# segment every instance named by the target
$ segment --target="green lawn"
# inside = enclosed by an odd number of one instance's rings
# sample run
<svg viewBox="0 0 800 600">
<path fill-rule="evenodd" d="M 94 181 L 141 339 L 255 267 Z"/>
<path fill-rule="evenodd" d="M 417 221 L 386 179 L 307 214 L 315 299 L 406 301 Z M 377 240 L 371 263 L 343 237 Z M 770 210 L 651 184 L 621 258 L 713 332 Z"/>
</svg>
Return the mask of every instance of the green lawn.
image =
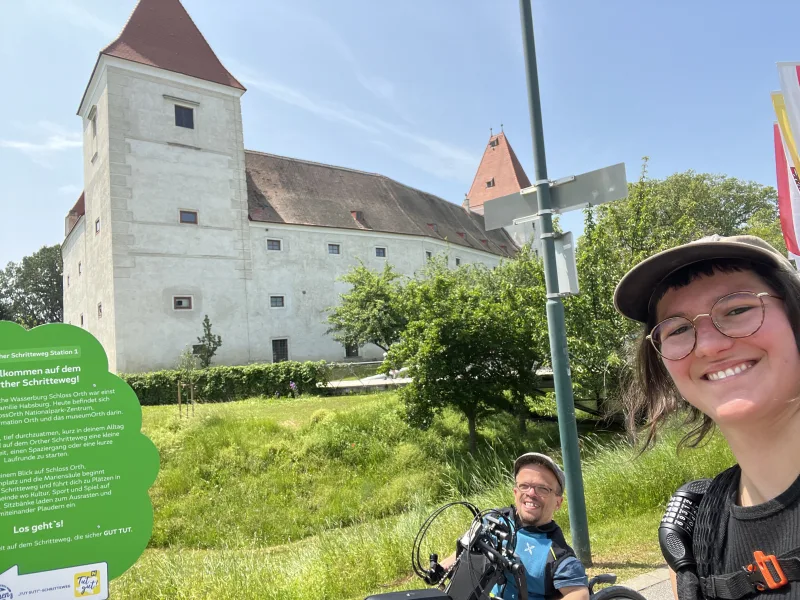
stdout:
<svg viewBox="0 0 800 600">
<path fill-rule="evenodd" d="M 402 407 L 393 392 L 363 396 L 269 400 L 258 399 L 226 404 L 198 406 L 194 417 L 180 419 L 175 406 L 145 407 L 143 428 L 161 450 L 162 470 L 151 492 L 156 514 L 151 547 L 131 570 L 112 584 L 113 595 L 128 598 L 304 598 L 356 599 L 375 592 L 416 587 L 420 582 L 409 578 L 411 545 L 418 528 L 430 510 L 449 499 L 468 498 L 482 508 L 509 504 L 512 498 L 507 470 L 513 457 L 526 450 L 551 451 L 559 441 L 555 422 L 532 425 L 524 436 L 518 433 L 515 419 L 499 415 L 482 424 L 480 453 L 472 458 L 466 451 L 466 424 L 454 413 L 445 413 L 427 432 L 409 428 L 402 418 Z M 583 434 L 584 476 L 595 572 L 615 571 L 623 580 L 662 564 L 655 535 L 662 508 L 672 491 L 686 480 L 716 473 L 733 461 L 719 438 L 702 449 L 675 455 L 676 433 L 670 434 L 656 449 L 637 459 L 619 436 L 608 432 Z M 468 526 L 467 512 L 453 512 L 431 532 L 430 544 L 422 551 L 450 554 L 454 539 Z M 557 518 L 568 530 L 566 503 Z"/>
</svg>

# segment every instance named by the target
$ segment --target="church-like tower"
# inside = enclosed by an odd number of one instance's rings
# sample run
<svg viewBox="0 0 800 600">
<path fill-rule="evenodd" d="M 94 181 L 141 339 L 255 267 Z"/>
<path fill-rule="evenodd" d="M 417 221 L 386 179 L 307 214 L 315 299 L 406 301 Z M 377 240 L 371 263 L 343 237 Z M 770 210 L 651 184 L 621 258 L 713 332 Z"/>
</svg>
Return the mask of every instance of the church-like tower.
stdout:
<svg viewBox="0 0 800 600">
<path fill-rule="evenodd" d="M 140 0 L 118 38 L 100 53 L 78 111 L 84 130 L 84 193 L 68 216 L 63 250 L 65 281 L 65 321 L 88 328 L 107 349 L 111 370 L 132 372 L 153 364 L 174 365 L 180 349 L 197 338 L 203 314 L 210 314 L 214 325 L 234 338 L 247 339 L 247 285 L 252 273 L 240 97 L 246 90 L 224 67 L 178 0 Z M 248 363 L 248 344 L 227 344 L 220 349 L 220 356 L 229 363 Z M 143 334 L 156 328 L 165 343 L 153 348 L 152 336 Z"/>
</svg>

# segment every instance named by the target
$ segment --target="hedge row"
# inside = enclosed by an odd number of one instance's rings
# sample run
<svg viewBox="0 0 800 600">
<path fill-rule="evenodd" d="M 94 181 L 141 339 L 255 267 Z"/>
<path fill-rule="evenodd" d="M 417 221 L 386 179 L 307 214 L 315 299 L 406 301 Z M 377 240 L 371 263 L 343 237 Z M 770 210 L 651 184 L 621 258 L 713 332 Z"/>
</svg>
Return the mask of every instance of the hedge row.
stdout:
<svg viewBox="0 0 800 600">
<path fill-rule="evenodd" d="M 195 400 L 202 402 L 224 402 L 243 399 L 256 396 L 288 396 L 294 394 L 320 394 L 321 390 L 318 385 L 328 383 L 330 367 L 323 361 L 317 362 L 287 362 L 258 364 L 239 366 L 220 366 L 194 371 L 195 381 Z M 133 389 L 142 405 L 177 404 L 177 384 L 184 372 L 177 370 L 164 370 L 154 372 L 120 375 Z M 189 398 L 187 388 L 184 398 Z M 296 389 L 292 389 L 292 381 Z"/>
</svg>

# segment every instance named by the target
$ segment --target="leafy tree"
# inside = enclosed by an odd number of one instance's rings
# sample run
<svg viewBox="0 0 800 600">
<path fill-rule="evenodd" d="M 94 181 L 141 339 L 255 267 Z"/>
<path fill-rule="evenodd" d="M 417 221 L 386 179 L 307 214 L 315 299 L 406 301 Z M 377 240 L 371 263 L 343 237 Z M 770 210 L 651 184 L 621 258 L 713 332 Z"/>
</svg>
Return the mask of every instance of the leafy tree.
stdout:
<svg viewBox="0 0 800 600">
<path fill-rule="evenodd" d="M 331 326 L 327 332 L 336 340 L 345 345 L 362 346 L 369 343 L 374 344 L 386 352 L 392 344 L 398 340 L 407 323 L 407 318 L 402 293 L 401 277 L 387 262 L 382 272 L 371 271 L 361 263 L 339 279 L 353 286 L 349 292 L 341 295 L 341 303 L 337 306 L 329 309 L 328 322 Z"/>
<path fill-rule="evenodd" d="M 406 286 L 406 302 L 414 309 L 401 340 L 391 347 L 382 370 L 405 364 L 413 381 L 400 391 L 410 421 L 418 426 L 427 427 L 435 415 L 448 405 L 462 412 L 468 422 L 470 452 L 476 451 L 478 422 L 484 417 L 501 410 L 518 412 L 525 395 L 533 393 L 537 386 L 536 368 L 542 363 L 541 327 L 544 317 L 544 288 L 542 268 L 529 248 L 522 257 L 493 271 L 479 265 L 466 265 L 456 270 L 449 269 L 443 260 L 433 259 L 421 275 Z"/>
<path fill-rule="evenodd" d="M 0 319 L 13 320 L 28 328 L 48 323 L 63 321 L 63 269 L 60 245 L 43 247 L 32 255 L 24 257 L 20 263 L 10 262 L 0 274 Z"/>
<path fill-rule="evenodd" d="M 195 349 L 202 368 L 206 368 L 210 366 L 212 357 L 215 355 L 217 350 L 222 344 L 221 336 L 213 334 L 211 330 L 212 325 L 208 316 L 206 314 L 203 323 L 203 336 L 198 338 L 198 344 Z"/>
<path fill-rule="evenodd" d="M 617 314 L 613 307 L 613 292 L 620 279 L 632 266 L 653 253 L 715 233 L 726 236 L 747 233 L 761 236 L 785 253 L 777 210 L 777 196 L 773 188 L 720 175 L 699 174 L 692 171 L 678 173 L 661 180 L 648 178 L 646 157 L 639 180 L 630 186 L 627 200 L 603 205 L 586 211 L 584 234 L 578 243 L 577 258 L 581 294 L 565 301 L 571 365 L 576 399 L 594 400 L 612 409 L 620 393 L 622 379 L 626 373 L 626 355 L 638 329 L 636 325 Z"/>
<path fill-rule="evenodd" d="M 200 375 L 198 364 L 199 360 L 192 350 L 191 346 L 187 346 L 180 355 L 175 368 L 180 374 L 180 381 L 184 383 L 192 383 L 196 382 Z"/>
</svg>

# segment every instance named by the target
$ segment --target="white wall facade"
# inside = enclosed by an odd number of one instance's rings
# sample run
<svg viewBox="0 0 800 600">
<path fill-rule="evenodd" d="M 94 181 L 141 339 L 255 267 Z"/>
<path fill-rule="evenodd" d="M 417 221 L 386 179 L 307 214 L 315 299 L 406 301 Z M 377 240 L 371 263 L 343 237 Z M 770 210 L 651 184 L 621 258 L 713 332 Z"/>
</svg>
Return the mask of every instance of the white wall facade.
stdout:
<svg viewBox="0 0 800 600">
<path fill-rule="evenodd" d="M 288 339 L 289 358 L 293 360 L 316 360 L 345 361 L 345 348 L 327 335 L 326 309 L 338 304 L 340 295 L 348 291 L 349 285 L 337 280 L 361 260 L 371 270 L 382 270 L 387 262 L 399 273 L 410 277 L 425 265 L 428 251 L 433 256 L 447 255 L 449 266 L 455 267 L 457 257 L 461 264 L 480 263 L 493 267 L 500 263 L 501 257 L 425 237 L 357 230 L 252 222 L 251 240 L 254 265 L 249 294 L 249 304 L 251 361 L 272 361 L 272 339 Z M 359 350 L 359 358 L 365 360 L 383 359 L 383 351 L 375 345 L 370 345 Z M 270 296 L 284 295 L 286 308 L 270 308 Z M 269 251 L 267 243 L 269 239 L 281 240 L 281 251 Z M 328 254 L 328 244 L 339 244 L 341 255 Z M 386 258 L 376 257 L 377 247 L 386 249 Z"/>
<path fill-rule="evenodd" d="M 65 320 L 78 326 L 80 314 L 84 314 L 84 326 L 97 337 L 106 349 L 112 371 L 135 372 L 175 367 L 181 352 L 201 335 L 203 315 L 208 314 L 223 343 L 214 359 L 215 365 L 273 361 L 272 340 L 287 339 L 290 360 L 345 360 L 345 348 L 326 335 L 326 309 L 335 305 L 347 286 L 337 280 L 361 259 L 368 267 L 381 270 L 387 260 L 399 273 L 410 276 L 425 264 L 427 252 L 449 255 L 449 264 L 479 262 L 495 267 L 501 257 L 426 237 L 295 225 L 249 222 L 240 98 L 243 91 L 102 55 L 79 111 L 84 120 L 86 213 L 64 242 L 64 266 L 71 283 L 64 288 Z M 175 104 L 193 108 L 194 129 L 179 128 L 175 123 Z M 361 360 L 382 358 L 382 350 L 374 346 L 359 350 Z M 179 210 L 197 211 L 198 224 L 179 223 Z M 174 296 L 191 296 L 192 310 L 175 310 Z M 93 106 L 97 116 L 98 140 L 93 140 L 90 122 Z M 284 308 L 270 308 L 270 296 L 284 296 Z M 280 252 L 267 250 L 267 239 L 281 239 Z M 328 243 L 340 244 L 341 255 L 328 254 Z M 386 248 L 386 258 L 376 258 L 376 247 Z M 94 231 L 95 219 L 101 218 L 100 233 Z M 103 303 L 102 319 L 97 314 L 97 303 Z M 77 262 L 82 263 L 82 274 L 77 276 Z"/>
</svg>

